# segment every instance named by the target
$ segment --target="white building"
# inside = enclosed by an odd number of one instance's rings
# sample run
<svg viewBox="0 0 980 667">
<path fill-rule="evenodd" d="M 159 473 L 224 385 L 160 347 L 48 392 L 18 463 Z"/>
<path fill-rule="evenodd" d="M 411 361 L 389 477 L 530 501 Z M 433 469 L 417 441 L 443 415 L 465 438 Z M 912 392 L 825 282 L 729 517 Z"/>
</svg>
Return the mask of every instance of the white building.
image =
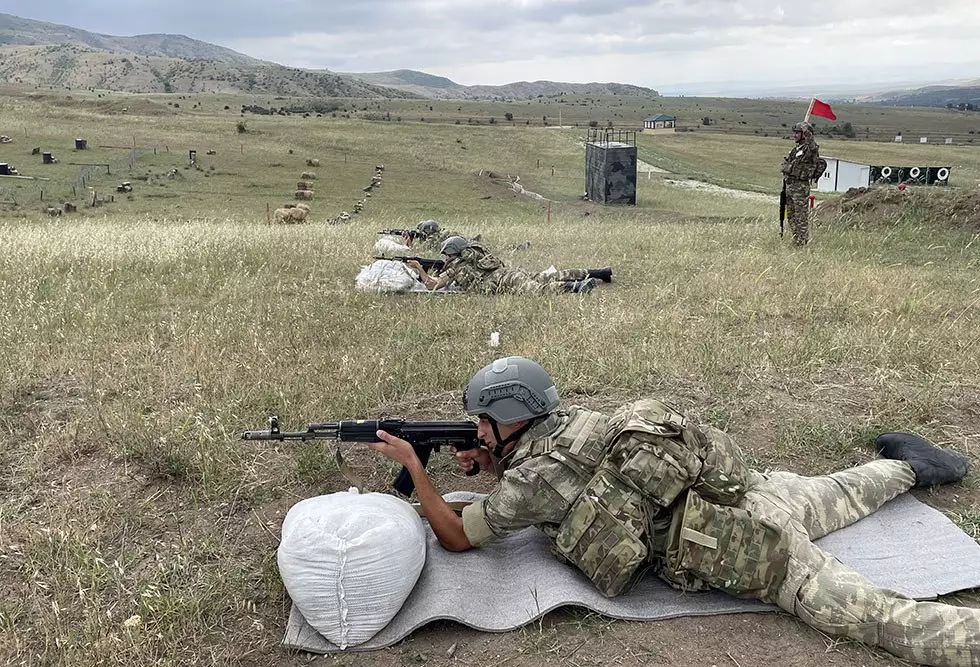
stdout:
<svg viewBox="0 0 980 667">
<path fill-rule="evenodd" d="M 827 163 L 827 169 L 817 182 L 817 190 L 823 192 L 832 192 L 845 191 L 853 187 L 869 187 L 871 179 L 871 166 L 827 156 L 823 156 Z"/>
</svg>

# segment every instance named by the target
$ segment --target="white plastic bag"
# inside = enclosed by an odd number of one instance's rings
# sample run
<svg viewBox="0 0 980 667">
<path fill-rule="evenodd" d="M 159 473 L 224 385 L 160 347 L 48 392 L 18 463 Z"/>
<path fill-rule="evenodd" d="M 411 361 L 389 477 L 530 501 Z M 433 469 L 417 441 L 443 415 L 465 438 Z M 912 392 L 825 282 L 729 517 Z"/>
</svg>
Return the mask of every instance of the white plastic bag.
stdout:
<svg viewBox="0 0 980 667">
<path fill-rule="evenodd" d="M 408 503 L 390 495 L 376 493 L 360 494 L 353 490 L 311 498 L 292 506 L 284 519 L 278 554 L 280 574 L 292 600 L 308 623 L 328 640 L 342 649 L 368 641 L 391 621 L 414 588 L 425 561 L 425 531 L 420 517 Z"/>
<path fill-rule="evenodd" d="M 412 255 L 412 248 L 397 242 L 388 237 L 382 236 L 376 242 L 374 248 L 374 252 L 379 255 Z"/>
<path fill-rule="evenodd" d="M 418 283 L 417 275 L 402 262 L 391 260 L 376 260 L 371 264 L 363 267 L 355 279 L 357 290 L 368 292 L 408 292 L 413 290 Z"/>
<path fill-rule="evenodd" d="M 553 265 L 551 265 L 545 270 L 540 273 L 541 276 L 549 276 L 555 273 L 557 273 L 557 268 Z"/>
</svg>

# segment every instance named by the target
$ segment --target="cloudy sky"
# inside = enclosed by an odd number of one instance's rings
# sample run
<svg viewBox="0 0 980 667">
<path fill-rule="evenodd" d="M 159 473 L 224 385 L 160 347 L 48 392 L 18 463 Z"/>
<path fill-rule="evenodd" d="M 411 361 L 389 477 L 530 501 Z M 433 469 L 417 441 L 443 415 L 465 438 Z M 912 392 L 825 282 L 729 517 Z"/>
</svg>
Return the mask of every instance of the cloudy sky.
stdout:
<svg viewBox="0 0 980 667">
<path fill-rule="evenodd" d="M 668 93 L 734 93 L 796 84 L 814 91 L 846 84 L 938 81 L 980 77 L 980 0 L 937 0 L 918 2 L 889 0 L 601 0 L 168 0 L 0 0 L 0 12 L 62 24 L 106 34 L 176 33 L 228 47 L 252 56 L 290 66 L 348 72 L 412 69 L 444 76 L 464 85 L 495 84 L 542 79 L 571 82 L 612 81 L 652 87 Z"/>
</svg>

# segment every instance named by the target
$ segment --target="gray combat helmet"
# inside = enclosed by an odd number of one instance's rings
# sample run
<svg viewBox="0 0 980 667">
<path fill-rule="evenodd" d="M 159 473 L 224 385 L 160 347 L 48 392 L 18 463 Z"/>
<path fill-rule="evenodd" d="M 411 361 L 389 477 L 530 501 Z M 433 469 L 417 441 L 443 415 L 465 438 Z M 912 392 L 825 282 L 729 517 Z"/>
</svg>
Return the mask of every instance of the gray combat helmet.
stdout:
<svg viewBox="0 0 980 667">
<path fill-rule="evenodd" d="M 468 241 L 464 238 L 460 236 L 452 236 L 444 241 L 440 249 L 440 253 L 449 256 L 459 256 L 468 244 Z"/>
<path fill-rule="evenodd" d="M 439 233 L 441 229 L 440 225 L 434 220 L 430 220 L 421 221 L 417 226 L 418 231 L 425 236 L 430 236 Z"/>
<path fill-rule="evenodd" d="M 485 414 L 498 423 L 507 424 L 544 416 L 553 411 L 559 404 L 558 392 L 551 377 L 541 365 L 524 357 L 512 356 L 498 359 L 476 373 L 467 384 L 463 397 L 464 408 L 467 414 L 474 416 Z"/>
</svg>

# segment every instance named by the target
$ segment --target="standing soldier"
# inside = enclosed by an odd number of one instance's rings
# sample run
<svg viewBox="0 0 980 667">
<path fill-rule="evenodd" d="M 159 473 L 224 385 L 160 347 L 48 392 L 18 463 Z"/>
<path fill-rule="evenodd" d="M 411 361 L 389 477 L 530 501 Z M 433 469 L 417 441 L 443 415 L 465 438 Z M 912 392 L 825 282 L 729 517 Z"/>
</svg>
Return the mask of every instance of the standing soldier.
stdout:
<svg viewBox="0 0 980 667">
<path fill-rule="evenodd" d="M 794 244 L 802 246 L 809 242 L 809 206 L 810 182 L 821 175 L 817 173 L 819 154 L 819 148 L 813 137 L 812 125 L 805 121 L 793 126 L 794 147 L 784 161 L 782 168 L 788 215 L 794 239 Z"/>
</svg>

